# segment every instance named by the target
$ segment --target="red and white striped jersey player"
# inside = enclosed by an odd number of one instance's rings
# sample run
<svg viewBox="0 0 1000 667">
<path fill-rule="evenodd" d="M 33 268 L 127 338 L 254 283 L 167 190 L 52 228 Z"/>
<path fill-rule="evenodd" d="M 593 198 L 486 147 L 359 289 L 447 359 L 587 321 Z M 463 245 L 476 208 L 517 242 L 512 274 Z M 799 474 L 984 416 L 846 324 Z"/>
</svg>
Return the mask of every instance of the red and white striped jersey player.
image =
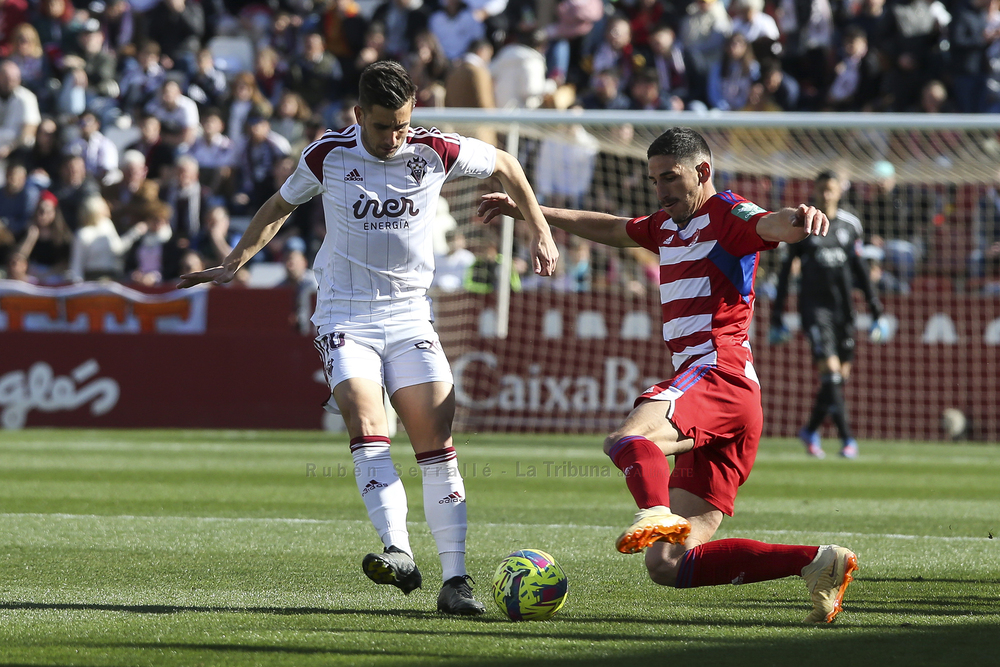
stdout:
<svg viewBox="0 0 1000 667">
<path fill-rule="evenodd" d="M 409 127 L 416 88 L 400 64 L 384 60 L 368 66 L 361 76 L 356 124 L 340 132 L 328 132 L 305 149 L 295 172 L 256 213 L 244 235 L 222 266 L 182 277 L 182 287 L 210 281 L 224 283 L 274 236 L 291 212 L 314 196 L 321 195 L 327 233 L 314 262 L 319 286 L 314 321 L 319 334 L 316 340 L 332 395 L 326 407 L 343 415 L 350 437 L 357 486 L 384 549 L 365 555 L 361 569 L 376 583 L 394 585 L 406 594 L 422 585 L 406 527 L 407 503 L 404 488 L 391 458 L 383 392 L 387 392 L 412 444 L 422 475 L 425 518 L 435 539 L 444 577 L 437 604 L 440 612 L 463 615 L 483 614 L 485 607 L 473 597 L 465 565 L 466 497 L 451 434 L 455 405 L 452 372 L 431 322 L 430 302 L 426 294 L 433 277 L 432 227 L 443 183 L 456 176 L 497 177 L 528 219 L 535 272 L 551 276 L 559 255 L 524 172 L 514 157 L 477 139 Z"/>
<path fill-rule="evenodd" d="M 622 425 L 605 440 L 604 449 L 623 474 L 640 512 L 615 543 L 622 553 L 645 552 L 645 565 L 653 582 L 680 588 L 757 582 L 795 575 L 805 578 L 813 606 L 805 622 L 831 622 L 840 611 L 843 594 L 857 566 L 857 555 L 840 546 L 773 545 L 746 539 L 711 540 L 725 515 L 732 515 L 738 487 L 746 480 L 754 463 L 762 427 L 761 395 L 748 337 L 754 304 L 753 283 L 760 251 L 828 232 L 829 221 L 820 210 L 807 205 L 770 212 L 730 192 L 718 193 L 714 187 L 712 156 L 705 138 L 690 128 L 672 128 L 653 141 L 647 152 L 649 177 L 662 209 L 652 215 L 631 219 L 601 213 L 541 207 L 549 224 L 588 239 L 616 247 L 643 247 L 659 255 L 664 340 L 672 354 L 673 376 L 642 393 Z M 502 213 L 518 217 L 519 210 L 508 196 L 496 193 L 484 196 L 480 209 L 487 223 Z M 676 456 L 672 473 L 666 457 Z"/>
</svg>

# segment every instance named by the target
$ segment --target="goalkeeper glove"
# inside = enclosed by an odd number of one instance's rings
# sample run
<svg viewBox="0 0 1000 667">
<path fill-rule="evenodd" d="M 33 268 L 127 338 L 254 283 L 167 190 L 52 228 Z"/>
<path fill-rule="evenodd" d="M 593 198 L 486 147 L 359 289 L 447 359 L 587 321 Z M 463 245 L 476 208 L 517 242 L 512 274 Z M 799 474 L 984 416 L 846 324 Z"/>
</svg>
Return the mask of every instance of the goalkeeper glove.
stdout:
<svg viewBox="0 0 1000 667">
<path fill-rule="evenodd" d="M 769 345 L 773 346 L 780 345 L 791 339 L 791 332 L 784 326 L 780 324 L 776 325 L 772 325 L 769 330 L 769 339 L 768 337 Z"/>
<path fill-rule="evenodd" d="M 890 332 L 889 328 L 889 324 L 884 317 L 879 317 L 873 320 L 869 333 L 869 339 L 872 343 L 879 344 L 884 344 L 888 342 Z"/>
</svg>

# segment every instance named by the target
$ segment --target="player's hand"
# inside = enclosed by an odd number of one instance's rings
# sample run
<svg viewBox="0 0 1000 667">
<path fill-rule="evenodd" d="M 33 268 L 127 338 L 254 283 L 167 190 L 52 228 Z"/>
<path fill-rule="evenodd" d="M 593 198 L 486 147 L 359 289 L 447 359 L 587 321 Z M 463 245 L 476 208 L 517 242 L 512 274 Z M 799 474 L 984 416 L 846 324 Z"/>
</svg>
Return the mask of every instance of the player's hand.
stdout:
<svg viewBox="0 0 1000 667">
<path fill-rule="evenodd" d="M 523 216 L 515 203 L 507 194 L 500 192 L 494 192 L 482 196 L 480 204 L 478 208 L 478 215 L 483 217 L 483 224 L 489 224 L 499 217 L 505 215 L 517 220 L 524 220 Z"/>
<path fill-rule="evenodd" d="M 783 344 L 787 342 L 791 339 L 791 334 L 789 330 L 782 325 L 771 325 L 769 332 L 768 341 L 770 346 L 775 346 Z"/>
<path fill-rule="evenodd" d="M 217 285 L 221 285 L 230 282 L 235 275 L 235 271 L 230 271 L 221 266 L 217 266 L 197 272 L 181 275 L 178 287 L 180 289 L 188 288 L 200 284 L 211 282 Z"/>
<path fill-rule="evenodd" d="M 792 226 L 798 228 L 802 228 L 806 237 L 811 235 L 820 236 L 826 236 L 829 229 L 829 220 L 825 213 L 813 206 L 802 204 L 795 211 L 793 217 Z"/>
<path fill-rule="evenodd" d="M 532 238 L 531 249 L 535 273 L 542 276 L 548 276 L 553 275 L 559 258 L 559 253 L 558 248 L 547 228 L 543 233 L 536 238 Z"/>
<path fill-rule="evenodd" d="M 887 344 L 890 332 L 889 324 L 885 317 L 879 317 L 873 321 L 869 331 L 869 341 L 875 344 Z"/>
</svg>

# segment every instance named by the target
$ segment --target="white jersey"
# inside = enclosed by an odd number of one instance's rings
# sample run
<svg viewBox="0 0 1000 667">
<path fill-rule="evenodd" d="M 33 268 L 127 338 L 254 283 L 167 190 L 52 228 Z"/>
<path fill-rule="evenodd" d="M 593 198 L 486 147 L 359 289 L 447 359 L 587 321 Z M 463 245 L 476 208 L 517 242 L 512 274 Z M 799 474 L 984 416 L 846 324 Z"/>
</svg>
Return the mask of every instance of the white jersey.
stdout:
<svg viewBox="0 0 1000 667">
<path fill-rule="evenodd" d="M 441 188 L 446 181 L 456 176 L 490 177 L 495 170 L 496 148 L 482 141 L 433 129 L 411 128 L 403 146 L 387 161 L 374 157 L 363 147 L 359 124 L 338 132 L 329 131 L 305 149 L 296 170 L 280 188 L 281 197 L 291 204 L 301 204 L 321 193 L 327 233 L 313 264 L 319 285 L 316 310 L 312 320 L 322 335 L 339 322 L 370 322 L 387 319 L 430 320 L 430 300 L 425 296 L 434 276 L 433 229 Z"/>
</svg>

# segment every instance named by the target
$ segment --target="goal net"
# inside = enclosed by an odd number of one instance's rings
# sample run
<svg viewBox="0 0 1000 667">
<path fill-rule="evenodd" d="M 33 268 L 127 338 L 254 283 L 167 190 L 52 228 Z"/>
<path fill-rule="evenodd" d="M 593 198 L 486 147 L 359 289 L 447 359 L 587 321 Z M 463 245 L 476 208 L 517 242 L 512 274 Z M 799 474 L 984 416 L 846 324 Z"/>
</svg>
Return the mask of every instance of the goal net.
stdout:
<svg viewBox="0 0 1000 667">
<path fill-rule="evenodd" d="M 733 191 L 771 210 L 810 201 L 814 176 L 832 170 L 846 187 L 842 203 L 857 212 L 865 228 L 865 250 L 892 332 L 886 345 L 872 345 L 865 336 L 871 321 L 861 295 L 857 294 L 857 353 L 845 394 L 858 439 L 998 440 L 1000 433 L 1000 150 L 1000 120 L 990 117 L 844 114 L 711 114 L 624 112 L 492 111 L 417 109 L 413 124 L 482 137 L 516 153 L 542 203 L 633 217 L 654 212 L 659 206 L 647 181 L 645 149 L 668 126 L 690 126 L 703 133 L 713 150 L 717 189 Z M 443 190 L 455 225 L 478 258 L 476 272 L 463 286 L 453 283 L 434 290 L 437 326 L 455 370 L 458 430 L 604 432 L 619 424 L 642 389 L 669 376 L 669 357 L 661 338 L 657 257 L 643 249 L 612 249 L 554 232 L 562 254 L 557 276 L 542 279 L 527 271 L 525 231 L 515 224 L 510 259 L 520 279 L 513 281 L 508 304 L 499 272 L 504 248 L 500 224 L 484 228 L 476 214 L 479 197 L 499 184 L 459 178 Z M 794 278 L 784 324 L 796 334 L 790 344 L 769 347 L 767 333 L 781 251 L 763 253 L 756 282 L 757 308 L 751 340 L 763 393 L 766 436 L 794 436 L 807 418 L 819 382 L 806 344 L 799 331 Z M 828 423 L 822 435 L 836 436 Z"/>
</svg>

